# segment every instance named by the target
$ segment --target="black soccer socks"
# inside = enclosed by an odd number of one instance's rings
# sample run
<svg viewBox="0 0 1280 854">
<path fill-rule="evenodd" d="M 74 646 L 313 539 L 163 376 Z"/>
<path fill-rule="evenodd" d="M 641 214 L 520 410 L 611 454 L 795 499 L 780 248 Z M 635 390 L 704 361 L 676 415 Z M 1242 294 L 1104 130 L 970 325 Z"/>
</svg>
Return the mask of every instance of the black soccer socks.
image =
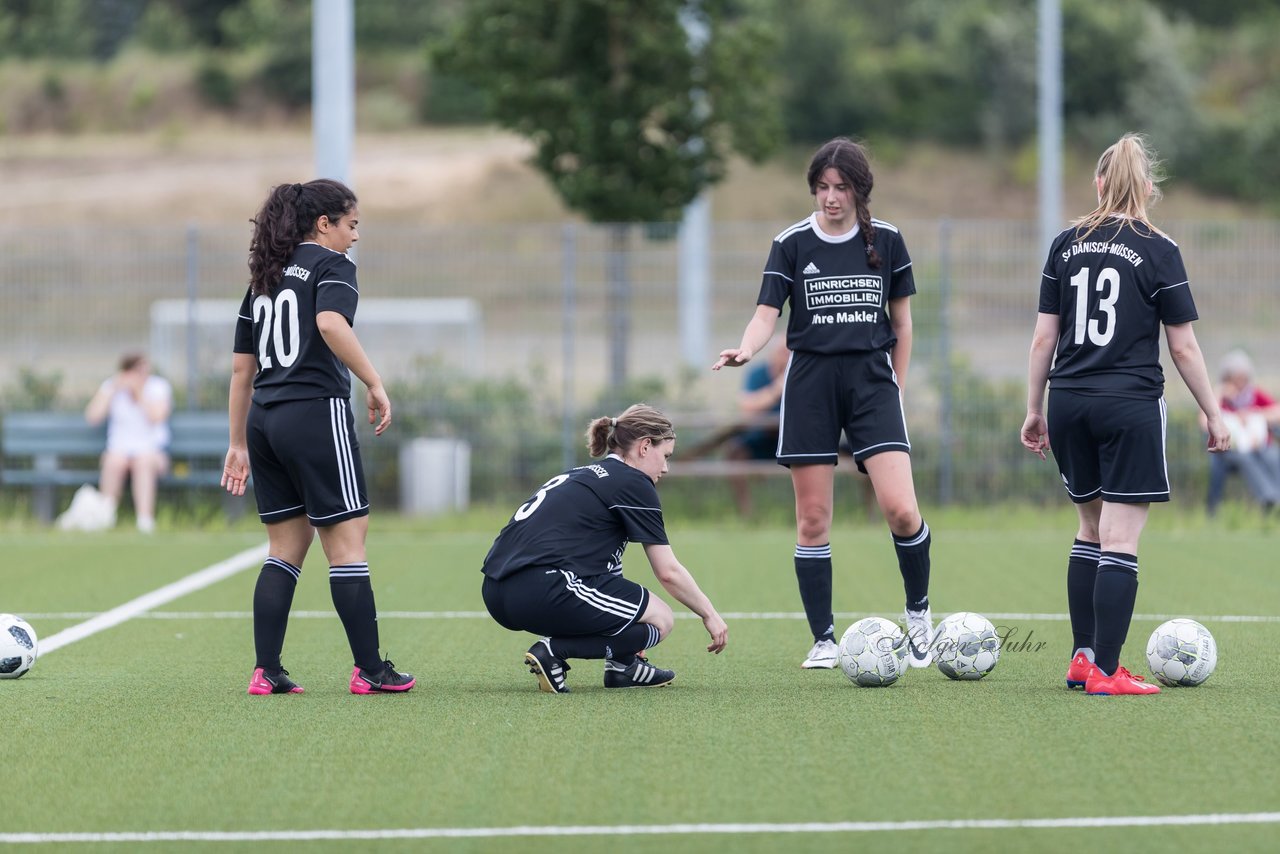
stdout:
<svg viewBox="0 0 1280 854">
<path fill-rule="evenodd" d="M 931 534 L 927 525 L 922 518 L 921 527 L 917 532 L 907 537 L 892 536 L 901 574 L 903 579 L 907 611 L 923 611 L 929 607 L 928 597 L 930 568 L 930 556 Z"/>
<path fill-rule="evenodd" d="M 1074 644 L 1072 654 L 1081 649 L 1094 649 L 1095 636 L 1094 592 L 1099 560 L 1101 556 L 1100 545 L 1076 539 L 1073 543 L 1068 562 L 1067 575 L 1067 587 L 1068 605 Z"/>
<path fill-rule="evenodd" d="M 1138 565 L 1136 555 L 1105 551 L 1101 553 L 1095 584 L 1093 601 L 1096 625 L 1094 650 L 1096 666 L 1108 675 L 1113 675 L 1119 665 L 1119 656 L 1127 635 L 1134 608 L 1138 583 Z"/>
<path fill-rule="evenodd" d="M 795 570 L 802 602 L 810 628 L 815 640 L 834 640 L 834 629 L 832 607 L 832 564 L 830 543 L 817 546 L 796 546 L 794 557 Z"/>
<path fill-rule="evenodd" d="M 288 619 L 300 569 L 278 558 L 268 557 L 260 571 L 253 595 L 253 625 L 256 661 L 256 666 L 273 673 L 282 669 L 281 655 Z"/>
<path fill-rule="evenodd" d="M 372 674 L 380 672 L 383 666 L 383 660 L 379 653 L 379 638 L 376 608 L 367 563 L 330 565 L 330 585 L 332 601 L 346 632 L 355 665 Z"/>
</svg>

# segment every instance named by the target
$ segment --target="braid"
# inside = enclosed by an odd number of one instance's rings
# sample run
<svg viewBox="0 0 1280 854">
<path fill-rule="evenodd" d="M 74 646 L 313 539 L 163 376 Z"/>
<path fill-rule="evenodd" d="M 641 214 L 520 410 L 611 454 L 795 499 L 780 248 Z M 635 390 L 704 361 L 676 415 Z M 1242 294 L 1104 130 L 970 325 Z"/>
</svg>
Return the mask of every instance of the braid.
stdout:
<svg viewBox="0 0 1280 854">
<path fill-rule="evenodd" d="M 868 205 L 861 195 L 855 192 L 855 202 L 857 221 L 860 227 L 865 245 L 865 249 L 869 267 L 873 269 L 879 269 L 882 265 L 882 260 L 874 246 L 876 232 L 870 214 Z"/>
<path fill-rule="evenodd" d="M 807 175 L 811 195 L 815 192 L 816 182 L 826 169 L 833 168 L 853 187 L 857 221 L 861 229 L 869 266 L 873 269 L 879 269 L 883 262 L 874 246 L 876 232 L 870 216 L 869 203 L 874 181 L 866 151 L 863 146 L 845 137 L 838 137 L 821 146 L 812 158 Z"/>
</svg>

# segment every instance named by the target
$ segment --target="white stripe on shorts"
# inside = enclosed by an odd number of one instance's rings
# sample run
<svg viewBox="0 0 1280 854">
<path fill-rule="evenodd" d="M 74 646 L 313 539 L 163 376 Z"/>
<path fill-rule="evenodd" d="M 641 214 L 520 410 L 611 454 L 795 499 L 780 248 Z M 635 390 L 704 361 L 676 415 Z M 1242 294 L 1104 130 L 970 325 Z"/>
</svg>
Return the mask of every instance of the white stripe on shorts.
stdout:
<svg viewBox="0 0 1280 854">
<path fill-rule="evenodd" d="M 611 596 L 586 585 L 583 580 L 569 570 L 559 570 L 566 580 L 566 588 L 580 599 L 601 611 L 631 620 L 635 619 L 638 613 L 638 605 L 617 597 Z"/>
<path fill-rule="evenodd" d="M 331 427 L 336 451 L 336 459 L 343 500 L 346 510 L 350 511 L 358 508 L 359 502 L 352 452 L 345 414 L 346 401 L 338 398 L 330 398 Z"/>
</svg>

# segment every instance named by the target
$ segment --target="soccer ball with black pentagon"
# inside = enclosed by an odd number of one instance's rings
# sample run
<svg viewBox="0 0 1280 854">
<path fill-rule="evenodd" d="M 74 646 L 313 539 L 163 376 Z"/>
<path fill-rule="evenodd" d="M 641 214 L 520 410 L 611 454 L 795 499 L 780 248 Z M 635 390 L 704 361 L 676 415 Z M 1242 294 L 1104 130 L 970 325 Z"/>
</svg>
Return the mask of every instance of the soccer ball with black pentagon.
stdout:
<svg viewBox="0 0 1280 854">
<path fill-rule="evenodd" d="M 992 671 L 999 660 L 1000 640 L 995 628 L 984 616 L 970 612 L 960 612 L 947 616 L 939 625 L 934 636 L 934 655 L 938 668 L 952 680 L 978 680 Z"/>
<path fill-rule="evenodd" d="M 0 679 L 15 679 L 24 675 L 34 664 L 38 655 L 38 640 L 34 629 L 24 620 L 12 614 L 0 614 Z"/>
<path fill-rule="evenodd" d="M 1201 684 L 1215 671 L 1217 656 L 1216 643 L 1210 632 L 1203 625 L 1193 620 L 1178 617 L 1162 624 L 1151 634 L 1147 647 L 1147 658 L 1152 674 L 1158 681 L 1167 686 L 1196 686 Z"/>
<path fill-rule="evenodd" d="M 906 637 L 901 627 L 887 619 L 879 617 L 867 617 L 850 626 L 841 638 L 838 656 L 840 667 L 849 679 L 859 686 L 873 687 L 890 685 L 901 676 L 906 667 Z"/>
</svg>

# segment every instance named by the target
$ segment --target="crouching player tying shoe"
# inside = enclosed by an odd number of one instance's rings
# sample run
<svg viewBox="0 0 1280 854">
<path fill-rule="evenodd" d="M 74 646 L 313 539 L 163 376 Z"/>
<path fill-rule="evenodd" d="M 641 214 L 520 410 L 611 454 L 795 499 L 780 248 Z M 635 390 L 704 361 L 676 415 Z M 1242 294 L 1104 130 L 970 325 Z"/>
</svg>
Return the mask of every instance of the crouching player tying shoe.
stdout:
<svg viewBox="0 0 1280 854">
<path fill-rule="evenodd" d="M 676 673 L 653 665 L 640 654 L 669 635 L 675 618 L 668 604 L 622 574 L 622 557 L 628 541 L 641 543 L 656 577 L 668 593 L 700 617 L 711 638 L 707 651 L 719 654 L 727 644 L 727 626 L 668 544 L 656 484 L 666 472 L 676 439 L 671 421 L 657 409 L 637 403 L 615 418 L 596 418 L 587 431 L 589 453 L 600 462 L 575 468 L 549 479 L 519 508 L 499 534 L 484 561 L 482 595 L 489 613 L 506 629 L 544 635 L 526 653 L 525 660 L 543 692 L 567 693 L 568 658 L 603 659 L 605 688 L 661 687 L 674 681 Z"/>
<path fill-rule="evenodd" d="M 243 494 L 252 470 L 258 511 L 269 535 L 269 555 L 258 577 L 253 598 L 254 639 L 257 661 L 247 692 L 252 695 L 302 693 L 280 664 L 288 617 L 302 564 L 317 530 L 328 561 L 331 597 L 346 631 L 354 661 L 349 691 L 360 694 L 409 691 L 416 682 L 412 675 L 398 672 L 379 653 L 379 634 L 365 546 L 369 508 L 352 411 L 349 369 L 366 385 L 369 422 L 380 436 L 391 423 L 391 405 L 379 377 L 352 329 L 359 295 L 355 266 L 346 253 L 358 239 L 356 196 L 342 183 L 325 179 L 274 187 L 257 216 L 250 251 L 250 287 L 240 308 L 234 343 L 233 372 L 229 395 L 230 443 L 221 484 L 232 494 Z"/>
<path fill-rule="evenodd" d="M 1067 593 L 1075 650 L 1065 678 L 1068 686 L 1095 695 L 1145 695 L 1161 691 L 1118 663 L 1134 610 L 1138 580 L 1138 543 L 1152 502 L 1167 502 L 1170 494 L 1165 455 L 1166 411 L 1158 334 L 1163 324 L 1170 356 L 1207 420 L 1209 452 L 1227 450 L 1229 437 L 1191 324 L 1198 316 L 1178 246 L 1149 221 L 1146 204 L 1157 197 L 1154 158 L 1140 135 L 1127 134 L 1101 154 L 1095 175 L 1098 207 L 1054 238 L 1041 279 L 1039 309 L 1029 357 L 1027 414 L 1019 437 L 1026 448 L 1044 460 L 1046 446 L 1051 448 L 1068 494 L 1077 509 L 1079 524 L 1068 562 Z M 1049 386 L 1047 419 L 1044 404 L 1046 381 Z"/>
</svg>

